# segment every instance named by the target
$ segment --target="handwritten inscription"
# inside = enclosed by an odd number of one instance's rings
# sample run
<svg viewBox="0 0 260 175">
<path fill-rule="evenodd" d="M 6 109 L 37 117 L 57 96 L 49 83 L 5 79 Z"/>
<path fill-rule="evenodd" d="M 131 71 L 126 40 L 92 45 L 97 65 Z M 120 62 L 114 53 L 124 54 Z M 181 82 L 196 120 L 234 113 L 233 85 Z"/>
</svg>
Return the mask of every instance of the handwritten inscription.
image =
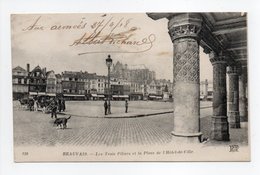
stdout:
<svg viewBox="0 0 260 175">
<path fill-rule="evenodd" d="M 34 31 L 42 31 L 46 30 L 53 31 L 61 31 L 68 30 L 66 31 L 75 30 L 82 30 L 85 32 L 76 39 L 72 39 L 72 41 L 69 45 L 70 47 L 85 46 L 100 46 L 105 45 L 118 46 L 120 47 L 110 47 L 110 49 L 116 48 L 116 50 L 94 50 L 83 52 L 81 52 L 77 55 L 81 55 L 95 53 L 102 53 L 106 52 L 115 53 L 139 53 L 148 51 L 152 48 L 156 38 L 155 34 L 151 33 L 146 36 L 138 36 L 138 33 L 141 29 L 137 26 L 131 26 L 131 22 L 135 19 L 129 18 L 120 18 L 108 17 L 105 15 L 103 15 L 100 20 L 93 22 L 88 24 L 86 18 L 81 18 L 78 23 L 72 24 L 64 24 L 45 26 L 41 15 L 37 18 L 28 26 L 21 29 L 25 32 Z M 127 45 L 127 51 L 126 48 Z"/>
<path fill-rule="evenodd" d="M 24 31 L 40 31 L 38 30 L 42 31 L 46 29 L 49 30 L 57 31 L 58 30 L 64 30 L 81 29 L 85 29 L 87 27 L 87 23 L 85 18 L 82 18 L 78 24 L 73 24 L 57 25 L 51 25 L 50 27 L 46 27 L 40 22 L 41 16 L 39 16 L 33 23 L 25 28 L 21 29 Z"/>
</svg>

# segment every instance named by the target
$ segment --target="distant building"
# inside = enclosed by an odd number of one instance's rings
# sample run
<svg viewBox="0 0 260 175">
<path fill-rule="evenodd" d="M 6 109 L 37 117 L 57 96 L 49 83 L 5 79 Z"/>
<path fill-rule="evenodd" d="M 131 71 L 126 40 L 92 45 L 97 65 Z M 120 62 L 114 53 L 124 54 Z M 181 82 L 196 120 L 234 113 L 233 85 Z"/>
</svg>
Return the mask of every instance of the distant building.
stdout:
<svg viewBox="0 0 260 175">
<path fill-rule="evenodd" d="M 120 100 L 129 99 L 130 89 L 130 82 L 126 81 L 127 80 L 113 78 L 112 80 L 111 78 L 110 85 L 111 90 L 110 92 L 112 96 L 112 99 L 115 100 Z M 106 94 L 108 94 L 108 88 L 106 88 Z"/>
<path fill-rule="evenodd" d="M 29 89 L 28 80 L 28 72 L 26 70 L 19 66 L 18 66 L 14 68 L 13 68 L 12 72 L 12 76 L 13 92 L 13 99 L 18 99 L 22 98 L 26 96 L 28 96 Z"/>
<path fill-rule="evenodd" d="M 62 96 L 63 89 L 62 86 L 62 79 L 61 74 L 57 74 L 55 75 L 56 79 L 56 92 L 57 96 Z"/>
<path fill-rule="evenodd" d="M 129 83 L 126 85 L 125 83 L 124 88 L 124 94 L 130 96 L 128 97 L 132 100 L 141 100 L 147 97 L 149 93 L 148 90 L 149 89 L 148 84 L 150 84 L 156 79 L 156 75 L 154 71 L 149 70 L 145 65 L 134 65 L 128 66 L 127 64 L 123 64 L 117 60 L 116 64 L 113 64 L 111 72 L 111 77 L 115 78 L 115 79 L 123 81 Z"/>
<path fill-rule="evenodd" d="M 29 72 L 28 76 L 29 82 L 29 95 L 35 96 L 40 95 L 46 95 L 46 78 L 47 80 L 46 73 L 46 68 L 41 69 L 41 67 L 39 65 L 35 67 L 31 72 L 30 70 L 30 66 L 28 63 L 27 67 L 27 71 Z"/>
<path fill-rule="evenodd" d="M 110 89 L 108 86 L 108 81 L 107 76 L 99 75 L 95 73 L 91 73 L 80 71 L 65 71 L 60 74 L 55 74 L 54 70 L 46 71 L 46 68 L 42 68 L 38 65 L 30 72 L 30 65 L 27 63 L 27 71 L 19 66 L 13 69 L 13 85 L 14 99 L 22 97 L 26 95 L 33 96 L 42 95 L 62 97 L 68 100 L 101 100 L 108 97 L 109 91 L 113 100 L 121 100 L 128 99 L 132 100 L 161 99 L 168 99 L 171 97 L 173 84 L 168 80 L 163 79 L 155 80 L 155 72 L 148 69 L 143 65 L 137 65 L 128 67 L 128 65 L 117 62 L 112 69 L 110 83 Z"/>
<path fill-rule="evenodd" d="M 124 65 L 118 61 L 117 60 L 116 64 L 113 64 L 111 72 L 111 77 L 119 79 L 123 79 L 128 81 L 129 82 L 133 82 L 144 83 L 145 81 L 149 84 L 152 80 L 156 79 L 155 72 L 153 71 L 151 71 L 143 65 L 137 65 L 129 66 L 126 64 Z"/>
<path fill-rule="evenodd" d="M 201 81 L 200 84 L 200 99 L 203 100 L 207 100 L 211 101 L 213 98 L 213 84 L 212 82 L 207 80 L 206 78 L 205 81 Z"/>
<path fill-rule="evenodd" d="M 56 83 L 57 85 L 57 79 L 54 71 L 52 70 L 53 71 L 48 71 L 46 74 L 46 80 L 47 78 L 46 87 L 46 95 L 51 96 L 56 96 L 57 88 Z"/>
<path fill-rule="evenodd" d="M 96 85 L 97 93 L 100 94 L 104 94 L 105 92 L 107 77 L 106 76 L 102 76 L 98 75 L 94 78 L 96 79 L 95 83 L 96 81 Z"/>
<path fill-rule="evenodd" d="M 85 92 L 84 85 L 85 85 L 83 77 L 81 73 L 80 72 L 66 71 L 64 73 L 63 71 L 61 75 L 62 79 L 62 83 L 63 95 L 65 99 L 72 100 L 84 100 L 85 98 Z"/>
</svg>

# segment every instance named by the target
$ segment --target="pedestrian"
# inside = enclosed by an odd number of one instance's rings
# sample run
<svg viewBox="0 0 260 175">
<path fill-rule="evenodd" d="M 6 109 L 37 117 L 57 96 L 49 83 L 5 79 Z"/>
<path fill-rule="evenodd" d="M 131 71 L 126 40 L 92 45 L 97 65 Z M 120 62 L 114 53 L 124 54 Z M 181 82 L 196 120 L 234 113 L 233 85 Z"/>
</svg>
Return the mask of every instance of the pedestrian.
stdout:
<svg viewBox="0 0 260 175">
<path fill-rule="evenodd" d="M 62 109 L 62 104 L 61 99 L 58 99 L 58 109 L 60 113 Z"/>
<path fill-rule="evenodd" d="M 30 111 L 33 111 L 34 104 L 34 100 L 33 99 L 29 99 L 28 102 L 28 107 Z"/>
<path fill-rule="evenodd" d="M 34 99 L 34 111 L 38 111 L 38 103 L 37 99 Z"/>
<path fill-rule="evenodd" d="M 108 107 L 107 101 L 106 99 L 104 103 L 105 115 L 107 115 L 107 111 Z"/>
<path fill-rule="evenodd" d="M 126 98 L 125 103 L 125 113 L 129 112 L 128 111 L 128 100 Z"/>
<path fill-rule="evenodd" d="M 51 102 L 51 108 L 52 106 L 51 113 L 51 117 L 52 119 L 54 115 L 56 119 L 57 117 L 57 104 L 58 106 L 56 99 L 52 99 L 54 100 Z"/>
<path fill-rule="evenodd" d="M 62 109 L 63 113 L 64 112 L 66 108 L 65 103 L 65 99 L 62 99 L 61 103 Z"/>
</svg>

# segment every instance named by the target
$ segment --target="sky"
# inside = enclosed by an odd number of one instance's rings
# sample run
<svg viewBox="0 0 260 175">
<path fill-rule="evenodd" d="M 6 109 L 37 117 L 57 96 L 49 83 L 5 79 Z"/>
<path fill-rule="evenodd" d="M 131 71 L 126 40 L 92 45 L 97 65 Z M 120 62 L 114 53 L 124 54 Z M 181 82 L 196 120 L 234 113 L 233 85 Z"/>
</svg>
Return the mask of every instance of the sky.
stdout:
<svg viewBox="0 0 260 175">
<path fill-rule="evenodd" d="M 65 71 L 85 71 L 102 75 L 107 75 L 107 70 L 105 60 L 109 53 L 115 64 L 118 61 L 131 66 L 143 64 L 148 68 L 156 72 L 156 78 L 173 80 L 173 45 L 168 33 L 168 19 L 153 20 L 143 13 L 121 14 L 97 14 L 28 14 L 12 15 L 11 19 L 12 31 L 12 67 L 20 66 L 26 69 L 26 64 L 29 63 L 32 70 L 37 65 L 48 68 L 46 70 L 54 70 L 56 74 Z M 200 77 L 201 81 L 207 79 L 212 80 L 212 66 L 207 55 L 200 48 Z M 118 41 L 118 43 L 112 43 L 106 42 L 96 44 L 89 42 L 79 44 L 80 38 L 90 36 L 95 32 L 100 31 L 100 38 L 93 38 L 96 40 L 106 37 L 111 33 L 117 38 L 112 41 Z M 122 40 L 132 42 L 128 44 L 122 43 Z M 81 52 L 86 54 L 79 55 Z"/>
</svg>

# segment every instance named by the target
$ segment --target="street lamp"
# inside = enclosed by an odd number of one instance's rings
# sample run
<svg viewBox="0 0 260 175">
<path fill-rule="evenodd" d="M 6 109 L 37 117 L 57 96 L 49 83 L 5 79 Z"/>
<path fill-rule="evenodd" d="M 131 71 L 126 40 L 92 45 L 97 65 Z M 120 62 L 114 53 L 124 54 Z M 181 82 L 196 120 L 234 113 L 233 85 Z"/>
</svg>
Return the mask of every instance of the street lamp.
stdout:
<svg viewBox="0 0 260 175">
<path fill-rule="evenodd" d="M 110 55 L 108 55 L 108 58 L 106 60 L 106 64 L 108 68 L 108 114 L 111 114 L 111 110 L 110 97 L 110 93 L 111 95 L 110 90 L 110 68 L 112 64 L 112 61 L 114 60 L 112 60 Z"/>
</svg>

